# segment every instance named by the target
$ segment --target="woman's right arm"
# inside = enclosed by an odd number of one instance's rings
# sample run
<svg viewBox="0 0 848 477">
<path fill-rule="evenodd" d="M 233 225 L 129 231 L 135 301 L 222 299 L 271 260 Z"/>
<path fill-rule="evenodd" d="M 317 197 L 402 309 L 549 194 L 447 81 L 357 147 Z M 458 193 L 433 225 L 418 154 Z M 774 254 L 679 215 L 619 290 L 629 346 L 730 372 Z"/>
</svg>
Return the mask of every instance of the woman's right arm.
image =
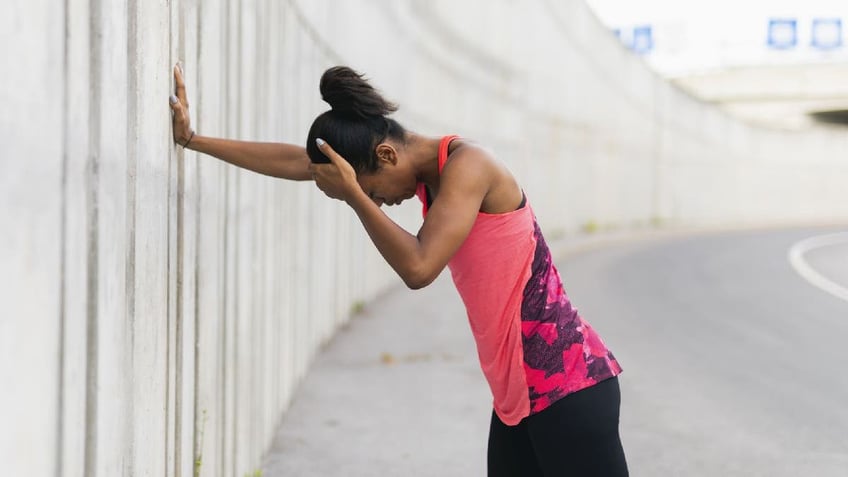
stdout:
<svg viewBox="0 0 848 477">
<path fill-rule="evenodd" d="M 181 145 L 187 144 L 186 148 L 210 155 L 233 165 L 266 175 L 285 179 L 302 181 L 313 180 L 309 168 L 310 161 L 304 147 L 282 143 L 254 142 L 225 139 L 196 135 L 191 128 L 185 85 L 180 67 L 175 65 L 174 72 L 176 95 L 170 98 L 170 104 L 173 111 L 173 120 L 172 129 L 175 142 Z"/>
<path fill-rule="evenodd" d="M 283 143 L 251 142 L 201 136 L 195 134 L 186 148 L 207 154 L 229 163 L 261 174 L 285 179 L 303 181 L 312 180 L 312 176 L 308 169 L 310 162 L 304 147 Z"/>
</svg>

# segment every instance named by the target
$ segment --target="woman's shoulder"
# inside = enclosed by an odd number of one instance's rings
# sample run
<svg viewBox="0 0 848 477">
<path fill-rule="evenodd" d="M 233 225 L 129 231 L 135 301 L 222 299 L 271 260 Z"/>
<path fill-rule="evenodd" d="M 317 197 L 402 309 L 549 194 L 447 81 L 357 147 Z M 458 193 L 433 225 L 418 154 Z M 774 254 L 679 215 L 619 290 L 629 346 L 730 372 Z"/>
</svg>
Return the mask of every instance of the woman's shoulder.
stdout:
<svg viewBox="0 0 848 477">
<path fill-rule="evenodd" d="M 448 159 L 442 172 L 444 182 L 463 181 L 473 181 L 486 190 L 486 192 L 479 211 L 491 214 L 498 214 L 515 210 L 516 206 L 523 200 L 523 193 L 517 181 L 510 170 L 497 158 L 492 150 L 472 141 L 462 141 L 453 151 L 449 151 Z"/>
<path fill-rule="evenodd" d="M 469 168 L 477 169 L 481 173 L 480 168 L 493 168 L 497 165 L 497 161 L 493 152 L 484 146 L 474 141 L 462 138 L 458 138 L 452 141 L 448 149 L 448 156 L 442 172 L 443 174 L 448 173 L 452 170 L 465 170 Z"/>
</svg>

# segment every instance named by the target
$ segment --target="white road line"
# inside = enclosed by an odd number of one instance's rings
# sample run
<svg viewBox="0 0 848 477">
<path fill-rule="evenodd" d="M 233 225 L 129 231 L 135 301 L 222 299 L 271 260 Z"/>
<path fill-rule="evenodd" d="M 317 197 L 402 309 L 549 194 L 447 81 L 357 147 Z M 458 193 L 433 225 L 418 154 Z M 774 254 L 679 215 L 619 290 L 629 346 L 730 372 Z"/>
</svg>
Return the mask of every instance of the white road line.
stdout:
<svg viewBox="0 0 848 477">
<path fill-rule="evenodd" d="M 799 275 L 813 285 L 843 300 L 848 301 L 848 288 L 833 281 L 823 276 L 808 264 L 803 255 L 813 249 L 840 244 L 848 243 L 848 233 L 836 233 L 812 237 L 798 242 L 791 247 L 788 254 L 789 262 Z"/>
</svg>

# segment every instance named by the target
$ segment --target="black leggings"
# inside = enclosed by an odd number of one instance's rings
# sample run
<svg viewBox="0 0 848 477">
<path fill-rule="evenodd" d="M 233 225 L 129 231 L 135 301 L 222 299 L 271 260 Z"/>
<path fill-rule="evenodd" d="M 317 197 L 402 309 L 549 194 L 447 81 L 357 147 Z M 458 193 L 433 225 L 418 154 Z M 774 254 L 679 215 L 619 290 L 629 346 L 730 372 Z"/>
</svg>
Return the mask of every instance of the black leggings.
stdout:
<svg viewBox="0 0 848 477">
<path fill-rule="evenodd" d="M 627 465 L 618 430 L 619 423 L 620 391 L 617 378 L 612 378 L 562 398 L 540 413 L 525 418 L 517 426 L 506 426 L 493 412 L 490 430 L 488 448 L 488 477 L 558 477 L 563 476 L 586 477 L 628 477 Z"/>
</svg>

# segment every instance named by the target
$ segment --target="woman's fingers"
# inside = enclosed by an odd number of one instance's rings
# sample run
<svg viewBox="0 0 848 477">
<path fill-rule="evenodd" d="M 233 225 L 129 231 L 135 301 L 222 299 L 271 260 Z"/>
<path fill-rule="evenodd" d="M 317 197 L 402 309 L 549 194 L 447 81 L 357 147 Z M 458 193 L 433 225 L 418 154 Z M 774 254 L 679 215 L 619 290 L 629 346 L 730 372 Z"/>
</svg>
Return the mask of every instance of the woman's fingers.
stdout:
<svg viewBox="0 0 848 477">
<path fill-rule="evenodd" d="M 338 166 L 340 161 L 344 162 L 343 158 L 337 154 L 327 142 L 320 138 L 316 138 L 316 144 L 319 150 L 334 164 Z"/>
<path fill-rule="evenodd" d="M 324 186 L 327 180 L 332 181 L 338 174 L 332 164 L 312 164 L 309 168 L 312 177 L 319 189 L 324 190 Z"/>
<path fill-rule="evenodd" d="M 331 147 L 327 142 L 320 138 L 316 138 L 316 144 L 320 151 L 329 159 L 331 163 L 343 178 L 349 181 L 356 181 L 356 173 L 350 163 L 348 162 Z"/>
<path fill-rule="evenodd" d="M 182 67 L 179 63 L 174 68 L 175 93 L 169 97 L 169 104 L 173 112 L 172 125 L 172 130 L 174 139 L 177 143 L 182 144 L 189 140 L 192 133 L 188 111 L 188 105 Z"/>
<path fill-rule="evenodd" d="M 330 198 L 339 198 L 337 193 L 334 192 L 332 173 L 333 172 L 328 169 L 334 167 L 330 164 L 323 164 L 310 167 L 312 178 L 317 188 L 323 192 Z"/>
<path fill-rule="evenodd" d="M 332 149 L 326 142 L 321 139 L 316 139 L 316 144 L 321 152 L 330 160 L 331 164 L 311 164 L 310 169 L 316 184 L 325 194 L 332 198 L 345 200 L 357 191 L 359 187 L 356 178 L 356 173 L 350 164 L 341 156 Z"/>
<path fill-rule="evenodd" d="M 185 107 L 188 108 L 188 103 L 186 94 L 186 90 L 181 66 L 178 64 L 174 66 L 175 91 L 180 103 Z"/>
</svg>

